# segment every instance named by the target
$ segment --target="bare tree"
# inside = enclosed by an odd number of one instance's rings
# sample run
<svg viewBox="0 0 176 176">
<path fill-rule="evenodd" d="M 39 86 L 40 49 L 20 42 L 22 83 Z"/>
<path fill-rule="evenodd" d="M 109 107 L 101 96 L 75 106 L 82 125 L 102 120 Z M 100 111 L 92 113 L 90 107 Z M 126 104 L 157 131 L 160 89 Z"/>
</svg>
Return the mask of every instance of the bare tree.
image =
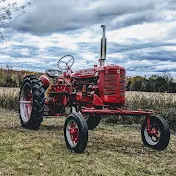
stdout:
<svg viewBox="0 0 176 176">
<path fill-rule="evenodd" d="M 31 5 L 31 2 L 30 1 L 23 5 L 19 5 L 16 1 L 18 0 L 12 2 L 12 0 L 0 0 L 0 28 L 6 28 L 20 16 L 26 12 L 24 11 L 27 6 Z M 0 29 L 0 39 L 4 39 L 2 31 Z"/>
</svg>

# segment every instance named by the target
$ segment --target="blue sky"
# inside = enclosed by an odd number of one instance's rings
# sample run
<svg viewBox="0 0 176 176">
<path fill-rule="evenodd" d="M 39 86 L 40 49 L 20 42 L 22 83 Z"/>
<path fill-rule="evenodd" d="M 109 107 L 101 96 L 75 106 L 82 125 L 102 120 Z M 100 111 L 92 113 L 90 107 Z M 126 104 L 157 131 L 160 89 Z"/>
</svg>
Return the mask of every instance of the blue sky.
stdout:
<svg viewBox="0 0 176 176">
<path fill-rule="evenodd" d="M 12 23 L 9 27 L 5 28 L 1 27 L 0 29 L 4 36 L 5 40 L 0 40 L 0 66 L 10 65 L 15 69 L 21 69 L 39 71 L 43 72 L 49 68 L 57 68 L 57 61 L 64 55 L 70 54 L 74 56 L 75 62 L 73 69 L 75 71 L 80 69 L 89 68 L 98 63 L 100 55 L 100 41 L 102 34 L 101 24 L 107 25 L 107 57 L 106 64 L 116 64 L 125 67 L 129 76 L 139 75 L 143 76 L 145 75 L 149 76 L 153 74 L 163 74 L 163 72 L 170 72 L 174 77 L 176 74 L 176 2 L 175 0 L 124 0 L 95 0 L 97 1 L 89 0 L 36 0 L 32 0 L 31 6 L 26 8 L 25 13 Z M 19 5 L 27 3 L 25 0 L 18 0 Z"/>
</svg>

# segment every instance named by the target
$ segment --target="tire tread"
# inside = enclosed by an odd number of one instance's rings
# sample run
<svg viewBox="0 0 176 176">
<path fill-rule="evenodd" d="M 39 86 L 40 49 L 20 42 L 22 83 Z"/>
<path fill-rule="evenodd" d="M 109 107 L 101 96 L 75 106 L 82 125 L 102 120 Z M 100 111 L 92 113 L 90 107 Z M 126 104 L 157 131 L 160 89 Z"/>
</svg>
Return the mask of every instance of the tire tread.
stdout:
<svg viewBox="0 0 176 176">
<path fill-rule="evenodd" d="M 20 114 L 20 119 L 22 127 L 30 129 L 38 129 L 40 125 L 43 120 L 44 106 L 45 97 L 44 96 L 44 91 L 43 86 L 40 80 L 34 75 L 27 75 L 23 80 L 22 84 L 20 88 L 19 100 L 20 100 L 20 96 L 23 86 L 27 83 L 29 83 L 31 87 L 33 96 L 33 102 L 31 115 L 30 120 L 26 123 L 24 123 Z M 20 113 L 20 105 L 19 107 L 19 115 Z"/>
</svg>

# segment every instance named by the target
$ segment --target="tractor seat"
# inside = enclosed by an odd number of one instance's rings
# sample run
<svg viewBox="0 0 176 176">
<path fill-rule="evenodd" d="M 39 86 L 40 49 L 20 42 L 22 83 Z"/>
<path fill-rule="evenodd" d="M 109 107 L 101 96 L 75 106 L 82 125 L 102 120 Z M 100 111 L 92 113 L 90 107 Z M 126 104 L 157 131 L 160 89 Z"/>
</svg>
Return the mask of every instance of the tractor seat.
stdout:
<svg viewBox="0 0 176 176">
<path fill-rule="evenodd" d="M 61 76 L 62 75 L 62 71 L 54 69 L 49 69 L 44 72 L 46 73 L 48 77 L 52 78 L 56 78 Z"/>
</svg>

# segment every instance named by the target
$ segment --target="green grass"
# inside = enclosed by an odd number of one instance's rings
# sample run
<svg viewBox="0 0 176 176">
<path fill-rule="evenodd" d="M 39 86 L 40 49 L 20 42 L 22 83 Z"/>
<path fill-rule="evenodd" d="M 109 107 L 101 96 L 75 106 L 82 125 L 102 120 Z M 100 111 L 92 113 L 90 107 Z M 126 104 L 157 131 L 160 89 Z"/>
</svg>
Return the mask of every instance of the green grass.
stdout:
<svg viewBox="0 0 176 176">
<path fill-rule="evenodd" d="M 8 175 L 21 176 L 25 175 L 46 176 L 68 175 L 73 176 L 99 175 L 138 176 L 150 176 L 154 175 L 167 176 L 172 176 L 176 175 L 176 136 L 171 135 L 171 141 L 168 148 L 164 151 L 160 152 L 144 147 L 142 143 L 139 129 L 114 125 L 100 124 L 97 129 L 93 131 L 89 131 L 89 140 L 87 148 L 83 154 L 75 154 L 66 148 L 63 135 L 63 125 L 65 119 L 61 118 L 53 119 L 45 118 L 39 131 L 32 131 L 21 128 L 18 118 L 18 114 L 16 112 L 0 109 L 0 175 L 4 176 Z"/>
</svg>

